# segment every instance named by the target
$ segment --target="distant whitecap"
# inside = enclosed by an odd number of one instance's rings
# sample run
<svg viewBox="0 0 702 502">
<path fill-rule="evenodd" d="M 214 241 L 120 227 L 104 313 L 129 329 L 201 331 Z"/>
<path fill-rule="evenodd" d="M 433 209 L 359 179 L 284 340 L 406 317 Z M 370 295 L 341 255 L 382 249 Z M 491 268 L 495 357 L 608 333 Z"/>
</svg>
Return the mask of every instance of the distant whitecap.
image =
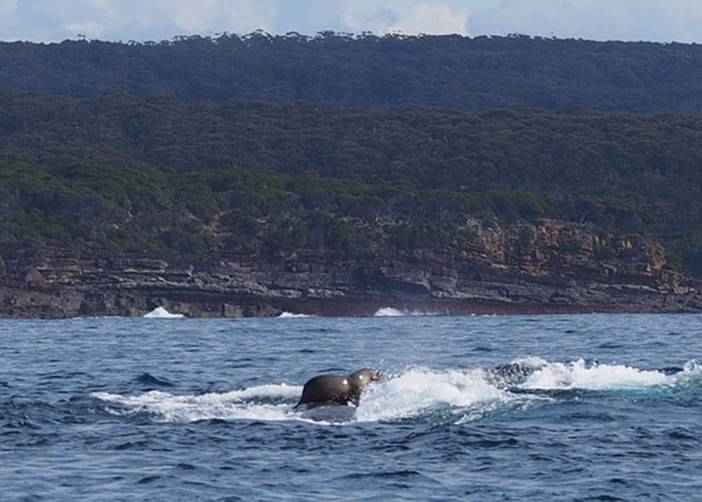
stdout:
<svg viewBox="0 0 702 502">
<path fill-rule="evenodd" d="M 405 316 L 409 314 L 404 311 L 390 307 L 385 307 L 377 310 L 374 315 L 376 317 L 396 317 Z"/>
<path fill-rule="evenodd" d="M 182 314 L 170 313 L 164 308 L 159 306 L 150 312 L 144 315 L 144 318 L 172 319 L 179 319 L 186 317 Z"/>
<path fill-rule="evenodd" d="M 281 319 L 286 318 L 306 318 L 311 317 L 310 315 L 306 314 L 295 313 L 287 312 L 283 312 L 278 316 L 276 317 Z"/>
<path fill-rule="evenodd" d="M 414 316 L 431 316 L 442 315 L 434 312 L 427 312 L 415 310 L 404 310 L 398 309 L 391 307 L 384 307 L 379 309 L 374 313 L 374 317 L 391 317 Z"/>
</svg>

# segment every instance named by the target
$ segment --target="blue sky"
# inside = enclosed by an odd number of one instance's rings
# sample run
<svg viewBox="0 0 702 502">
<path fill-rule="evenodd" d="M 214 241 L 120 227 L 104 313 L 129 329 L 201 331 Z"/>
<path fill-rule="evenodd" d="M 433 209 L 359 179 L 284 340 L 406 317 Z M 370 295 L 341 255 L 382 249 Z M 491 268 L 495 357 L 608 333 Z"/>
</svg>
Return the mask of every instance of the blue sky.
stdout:
<svg viewBox="0 0 702 502">
<path fill-rule="evenodd" d="M 390 32 L 475 35 L 519 33 L 548 36 L 585 38 L 600 40 L 636 40 L 702 42 L 702 0 L 0 0 L 0 40 L 57 41 L 82 35 L 109 40 L 158 40 L 196 33 L 208 35 L 221 32 L 246 33 L 259 29 L 274 33 L 293 31 L 309 34 L 328 29 L 347 32 L 372 31 L 379 34 Z"/>
</svg>

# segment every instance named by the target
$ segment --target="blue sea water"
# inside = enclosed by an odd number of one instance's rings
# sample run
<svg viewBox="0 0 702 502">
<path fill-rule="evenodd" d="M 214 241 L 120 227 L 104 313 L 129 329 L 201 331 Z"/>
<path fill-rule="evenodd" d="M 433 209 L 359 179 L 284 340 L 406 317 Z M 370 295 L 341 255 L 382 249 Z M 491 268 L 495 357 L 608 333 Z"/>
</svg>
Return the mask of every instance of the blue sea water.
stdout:
<svg viewBox="0 0 702 502">
<path fill-rule="evenodd" d="M 702 316 L 585 315 L 567 316 L 308 318 L 227 320 L 87 319 L 48 321 L 0 321 L 0 500 L 577 500 L 699 500 L 702 496 L 702 364 Z M 351 371 L 364 366 L 382 368 L 389 378 L 368 388 L 358 407 L 293 412 L 304 381 L 319 373 Z M 508 365 L 525 371 L 503 374 L 493 368 Z"/>
</svg>

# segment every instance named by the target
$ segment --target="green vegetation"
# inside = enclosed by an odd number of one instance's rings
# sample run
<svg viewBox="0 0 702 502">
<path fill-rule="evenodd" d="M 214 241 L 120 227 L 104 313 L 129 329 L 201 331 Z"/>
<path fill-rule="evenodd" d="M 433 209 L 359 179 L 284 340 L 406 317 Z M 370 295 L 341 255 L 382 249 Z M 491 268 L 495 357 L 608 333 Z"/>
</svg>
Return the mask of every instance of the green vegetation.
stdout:
<svg viewBox="0 0 702 502">
<path fill-rule="evenodd" d="M 232 103 L 187 103 L 171 98 L 136 98 L 119 93 L 83 99 L 26 95 L 0 95 L 0 239 L 70 246 L 87 246 L 200 260 L 219 253 L 242 253 L 264 257 L 269 253 L 322 252 L 345 258 L 391 249 L 410 252 L 420 249 L 448 251 L 470 244 L 476 238 L 470 221 L 509 222 L 554 218 L 617 233 L 658 239 L 670 249 L 675 264 L 701 277 L 702 273 L 702 117 L 681 115 L 641 115 L 586 112 L 549 112 L 533 110 L 505 110 L 478 114 L 422 109 L 373 111 L 294 104 Z"/>
<path fill-rule="evenodd" d="M 554 110 L 587 109 L 639 112 L 700 112 L 702 108 L 702 45 L 633 43 L 549 39 L 524 36 L 467 38 L 458 36 L 351 36 L 327 32 L 311 38 L 294 34 L 272 36 L 259 32 L 244 36 L 226 35 L 213 39 L 196 36 L 155 43 L 117 43 L 79 40 L 47 45 L 21 42 L 0 44 L 0 90 L 86 97 L 117 91 L 140 96 L 171 95 L 188 101 L 203 100 L 226 102 L 231 99 L 284 102 L 300 101 L 309 103 L 381 108 L 416 105 L 477 112 L 516 105 Z M 148 113 L 139 118 L 148 123 Z"/>
</svg>

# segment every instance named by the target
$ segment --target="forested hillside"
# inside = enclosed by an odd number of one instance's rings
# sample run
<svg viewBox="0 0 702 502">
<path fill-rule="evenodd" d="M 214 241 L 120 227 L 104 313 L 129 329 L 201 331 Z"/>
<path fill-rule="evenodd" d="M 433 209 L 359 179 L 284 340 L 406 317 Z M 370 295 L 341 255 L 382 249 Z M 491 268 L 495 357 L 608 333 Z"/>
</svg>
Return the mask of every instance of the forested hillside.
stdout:
<svg viewBox="0 0 702 502">
<path fill-rule="evenodd" d="M 658 239 L 667 247 L 670 262 L 688 272 L 702 276 L 702 117 L 687 115 L 642 115 L 587 112 L 548 112 L 528 109 L 474 113 L 422 109 L 378 110 L 320 107 L 301 104 L 185 103 L 173 98 L 137 98 L 119 93 L 83 99 L 26 95 L 0 96 L 0 240 L 92 247 L 201 260 L 231 251 L 261 257 L 282 251 L 307 250 L 354 258 L 382 249 L 459 252 L 474 241 L 474 220 L 496 225 L 550 218 L 616 234 Z M 603 255 L 618 252 L 602 248 Z"/>
<path fill-rule="evenodd" d="M 212 39 L 195 36 L 157 43 L 116 43 L 81 40 L 45 45 L 21 42 L 0 44 L 0 90 L 83 96 L 94 96 L 117 90 L 140 96 L 171 95 L 187 100 L 256 100 L 282 102 L 301 101 L 310 103 L 365 107 L 425 106 L 470 111 L 519 106 L 559 110 L 578 108 L 638 112 L 702 112 L 702 49 L 701 45 L 605 42 L 532 38 L 524 36 L 470 38 L 455 36 L 352 36 L 326 33 L 312 38 L 298 35 L 274 36 L 256 32 L 248 36 L 225 35 Z"/>
</svg>

